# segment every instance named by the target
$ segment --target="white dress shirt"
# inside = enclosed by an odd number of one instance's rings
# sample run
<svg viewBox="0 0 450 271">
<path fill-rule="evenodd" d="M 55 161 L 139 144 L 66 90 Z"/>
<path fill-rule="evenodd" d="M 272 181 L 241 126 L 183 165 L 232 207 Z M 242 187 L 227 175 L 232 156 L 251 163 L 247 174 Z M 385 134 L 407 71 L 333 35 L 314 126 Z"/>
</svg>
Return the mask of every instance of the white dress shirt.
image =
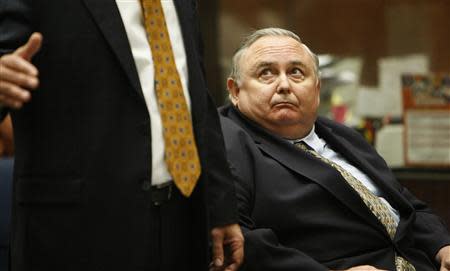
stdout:
<svg viewBox="0 0 450 271">
<path fill-rule="evenodd" d="M 168 171 L 167 166 L 164 160 L 164 143 L 161 120 L 157 104 L 154 88 L 154 69 L 151 50 L 144 26 L 143 15 L 140 0 L 116 0 L 130 45 L 137 70 L 144 97 L 149 113 L 151 125 L 151 145 L 152 163 L 151 167 L 152 179 L 152 185 L 158 185 L 166 182 L 172 179 Z M 178 18 L 173 0 L 162 0 L 161 2 L 166 20 L 166 23 L 174 54 L 175 61 L 188 107 L 190 110 L 190 98 L 188 90 L 188 70 L 184 45 L 182 35 Z"/>
<path fill-rule="evenodd" d="M 321 138 L 315 133 L 315 128 L 314 126 L 310 133 L 306 137 L 297 140 L 291 141 L 292 143 L 300 141 L 304 141 L 307 145 L 313 149 L 320 155 L 332 161 L 340 166 L 353 175 L 357 179 L 365 186 L 384 203 L 386 204 L 390 212 L 393 216 L 396 223 L 398 225 L 400 219 L 398 210 L 394 209 L 386 200 L 383 196 L 382 192 L 369 177 L 360 170 L 349 163 L 343 156 L 331 149 L 329 145 Z"/>
</svg>

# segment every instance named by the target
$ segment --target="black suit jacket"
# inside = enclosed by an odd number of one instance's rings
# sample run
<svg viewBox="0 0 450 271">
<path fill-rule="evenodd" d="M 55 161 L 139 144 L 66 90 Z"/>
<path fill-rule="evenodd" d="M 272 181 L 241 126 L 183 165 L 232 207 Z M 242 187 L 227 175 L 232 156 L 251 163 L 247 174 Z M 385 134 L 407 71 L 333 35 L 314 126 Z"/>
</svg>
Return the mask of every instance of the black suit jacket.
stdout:
<svg viewBox="0 0 450 271">
<path fill-rule="evenodd" d="M 40 72 L 40 88 L 34 91 L 32 101 L 18 111 L 12 111 L 15 134 L 16 154 L 14 179 L 11 250 L 12 270 L 119 270 L 147 270 L 149 255 L 149 235 L 151 195 L 145 184 L 151 179 L 151 145 L 149 116 L 126 34 L 115 0 L 50 0 L 46 1 L 18 0 L 10 1 L 0 0 L 0 53 L 10 52 L 26 42 L 32 32 L 40 31 L 44 38 L 42 49 L 32 60 Z M 204 79 L 195 1 L 175 0 L 186 51 L 189 74 L 189 91 L 191 96 L 193 125 L 202 165 L 202 175 L 190 201 L 196 212 L 191 233 L 199 240 L 191 245 L 197 256 L 193 261 L 194 270 L 206 270 L 208 259 L 208 226 L 216 226 L 237 222 L 233 185 L 224 154 L 223 140 L 216 108 L 208 95 Z M 211 223 L 207 225 L 207 216 Z"/>
<path fill-rule="evenodd" d="M 394 257 L 396 253 L 411 261 L 419 271 L 435 270 L 434 256 L 443 245 L 450 244 L 450 238 L 441 220 L 397 182 L 385 162 L 365 140 L 353 130 L 324 118 L 319 117 L 315 123 L 316 131 L 333 149 L 341 154 L 351 163 L 366 173 L 383 192 L 390 204 L 400 212 L 401 219 L 395 238 L 392 242 L 384 227 L 368 209 L 354 190 L 348 186 L 339 173 L 328 165 L 305 153 L 287 141 L 271 134 L 245 117 L 231 105 L 220 109 L 221 119 L 229 162 L 235 175 L 240 219 L 245 235 L 245 261 L 243 269 L 259 271 L 268 270 L 342 270 L 353 266 L 366 264 L 373 265 L 382 269 L 395 270 Z"/>
</svg>

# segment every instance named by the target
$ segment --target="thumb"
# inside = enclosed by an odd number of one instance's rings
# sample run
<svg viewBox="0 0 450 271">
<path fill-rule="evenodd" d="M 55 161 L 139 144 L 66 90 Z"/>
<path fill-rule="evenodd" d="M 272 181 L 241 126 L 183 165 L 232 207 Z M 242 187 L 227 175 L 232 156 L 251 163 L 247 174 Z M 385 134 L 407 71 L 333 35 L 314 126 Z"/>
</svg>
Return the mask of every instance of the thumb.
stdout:
<svg viewBox="0 0 450 271">
<path fill-rule="evenodd" d="M 31 35 L 26 44 L 25 44 L 17 49 L 14 54 L 16 54 L 28 61 L 31 61 L 31 58 L 40 50 L 43 38 L 41 33 L 36 32 Z"/>
</svg>

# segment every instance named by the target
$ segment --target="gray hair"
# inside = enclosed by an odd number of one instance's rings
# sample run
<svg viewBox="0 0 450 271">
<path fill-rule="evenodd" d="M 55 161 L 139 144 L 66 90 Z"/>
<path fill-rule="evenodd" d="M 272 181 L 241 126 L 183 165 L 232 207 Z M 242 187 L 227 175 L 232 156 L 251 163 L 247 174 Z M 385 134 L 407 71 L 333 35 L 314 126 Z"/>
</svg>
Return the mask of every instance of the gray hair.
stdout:
<svg viewBox="0 0 450 271">
<path fill-rule="evenodd" d="M 303 43 L 298 35 L 291 31 L 280 28 L 265 28 L 254 31 L 244 38 L 240 46 L 235 53 L 232 59 L 232 64 L 231 71 L 228 77 L 232 78 L 238 85 L 240 82 L 240 61 L 244 52 L 254 43 L 259 39 L 266 36 L 281 36 L 288 37 L 292 38 L 297 41 L 304 46 L 304 47 L 312 57 L 314 62 L 314 71 L 317 78 L 319 78 L 319 60 L 316 54 L 315 54 Z"/>
</svg>

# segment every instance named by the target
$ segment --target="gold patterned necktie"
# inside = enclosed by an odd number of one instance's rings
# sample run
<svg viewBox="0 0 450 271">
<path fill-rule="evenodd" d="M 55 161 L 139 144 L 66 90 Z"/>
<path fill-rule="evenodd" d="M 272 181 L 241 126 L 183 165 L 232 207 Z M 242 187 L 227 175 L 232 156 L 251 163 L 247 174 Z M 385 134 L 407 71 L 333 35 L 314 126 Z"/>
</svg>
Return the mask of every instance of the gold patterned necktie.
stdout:
<svg viewBox="0 0 450 271">
<path fill-rule="evenodd" d="M 164 15 L 160 0 L 141 0 L 143 10 L 144 24 L 151 49 L 154 66 L 155 82 L 155 89 L 159 112 L 161 117 L 165 147 L 165 161 L 175 184 L 184 196 L 189 197 L 195 186 L 201 173 L 201 167 L 197 149 L 195 142 L 191 118 L 184 95 L 179 75 L 176 66 Z"/>
<path fill-rule="evenodd" d="M 346 181 L 358 194 L 365 204 L 381 223 L 385 228 L 391 239 L 394 239 L 397 227 L 396 223 L 386 204 L 384 203 L 364 185 L 349 172 L 336 163 L 322 156 L 314 150 L 309 147 L 304 141 L 294 143 L 297 147 L 336 169 Z M 402 257 L 396 255 L 395 259 L 396 271 L 415 271 L 414 266 Z"/>
</svg>

